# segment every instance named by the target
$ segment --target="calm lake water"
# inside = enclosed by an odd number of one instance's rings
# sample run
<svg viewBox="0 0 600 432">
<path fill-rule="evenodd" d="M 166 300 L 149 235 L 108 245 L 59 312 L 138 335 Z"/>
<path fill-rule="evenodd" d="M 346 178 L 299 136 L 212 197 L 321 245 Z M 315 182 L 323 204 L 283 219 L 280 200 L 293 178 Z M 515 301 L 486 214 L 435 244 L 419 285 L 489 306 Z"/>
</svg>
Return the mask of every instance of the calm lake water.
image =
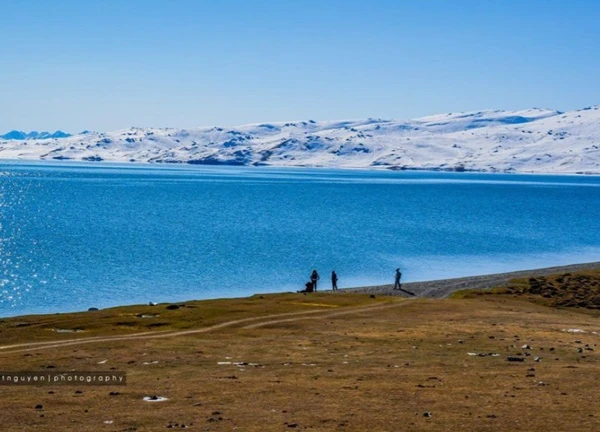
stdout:
<svg viewBox="0 0 600 432">
<path fill-rule="evenodd" d="M 329 286 L 329 273 L 336 269 L 341 287 L 393 282 L 394 268 L 402 266 L 405 281 L 436 279 L 600 260 L 600 177 L 304 169 L 91 165 L 59 165 L 44 163 L 4 163 L 0 165 L 0 316 L 78 310 L 124 304 L 252 295 L 257 292 L 300 290 L 314 267 L 322 274 L 322 286 Z"/>
</svg>

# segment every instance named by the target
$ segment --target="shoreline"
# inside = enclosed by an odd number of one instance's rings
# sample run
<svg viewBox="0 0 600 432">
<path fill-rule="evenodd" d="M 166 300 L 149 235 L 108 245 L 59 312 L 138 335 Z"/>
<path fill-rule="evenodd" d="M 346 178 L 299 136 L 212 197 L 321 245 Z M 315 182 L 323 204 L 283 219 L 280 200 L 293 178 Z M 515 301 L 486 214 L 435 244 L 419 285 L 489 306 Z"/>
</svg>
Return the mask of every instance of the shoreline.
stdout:
<svg viewBox="0 0 600 432">
<path fill-rule="evenodd" d="M 221 168 L 226 167 L 241 168 L 310 169 L 362 171 L 399 172 L 449 173 L 468 174 L 528 175 L 553 176 L 594 177 L 600 177 L 600 171 L 563 171 L 559 172 L 545 171 L 522 171 L 511 168 L 503 170 L 475 169 L 469 169 L 459 170 L 452 168 L 426 167 L 412 167 L 387 165 L 373 166 L 333 166 L 311 165 L 286 165 L 252 164 L 243 165 L 229 164 L 194 164 L 186 161 L 170 162 L 162 162 L 113 160 L 91 161 L 72 159 L 57 159 L 59 160 L 32 158 L 0 158 L 0 164 L 10 165 L 15 164 L 47 165 L 61 167 L 77 166 L 81 167 L 116 168 L 148 168 L 152 167 L 181 168 L 210 167 Z"/>
<path fill-rule="evenodd" d="M 364 294 L 386 296 L 396 296 L 410 298 L 446 298 L 456 291 L 467 289 L 489 289 L 505 285 L 512 279 L 527 277 L 536 277 L 562 273 L 593 270 L 600 270 L 600 261 L 594 262 L 516 271 L 510 272 L 425 281 L 402 283 L 402 288 L 406 291 L 393 290 L 393 284 L 389 284 L 357 287 L 340 288 L 338 294 Z M 208 301 L 241 299 L 264 295 L 293 294 L 297 293 L 290 291 L 280 292 L 258 292 L 246 297 L 222 297 L 210 299 L 191 299 L 180 301 L 167 301 L 158 304 L 184 303 L 191 301 Z M 22 314 L 5 316 L 1 316 L 0 320 L 34 316 L 39 317 L 59 314 L 86 313 L 90 311 L 80 310 L 78 311 L 71 311 Z M 115 308 L 140 306 L 143 304 L 121 304 L 99 309 L 106 310 Z M 331 289 L 318 290 L 318 293 L 335 294 Z M 405 291 L 415 294 L 414 297 Z"/>
<path fill-rule="evenodd" d="M 561 273 L 594 270 L 600 270 L 600 262 L 593 262 L 589 263 L 584 263 L 509 272 L 456 278 L 427 281 L 402 283 L 402 288 L 413 293 L 418 297 L 435 298 L 446 298 L 454 292 L 465 289 L 488 289 L 507 284 L 511 279 L 527 277 L 537 277 Z M 380 285 L 339 289 L 342 292 L 349 292 L 367 294 L 374 294 L 394 296 L 405 296 L 412 297 L 401 291 L 393 290 L 393 284 Z"/>
</svg>

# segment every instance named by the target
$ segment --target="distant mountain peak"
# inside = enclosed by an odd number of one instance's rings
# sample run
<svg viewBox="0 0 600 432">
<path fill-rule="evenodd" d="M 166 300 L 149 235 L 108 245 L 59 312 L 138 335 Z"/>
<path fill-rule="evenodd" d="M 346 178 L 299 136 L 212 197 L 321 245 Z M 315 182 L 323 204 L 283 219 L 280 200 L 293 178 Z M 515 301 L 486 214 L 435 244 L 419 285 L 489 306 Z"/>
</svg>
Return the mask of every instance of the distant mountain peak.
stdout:
<svg viewBox="0 0 600 432">
<path fill-rule="evenodd" d="M 71 134 L 58 130 L 52 133 L 45 131 L 41 132 L 33 131 L 27 133 L 23 131 L 13 130 L 0 136 L 1 139 L 10 140 L 15 140 L 38 139 L 54 139 L 70 137 Z"/>
<path fill-rule="evenodd" d="M 22 140 L 26 139 L 27 134 L 25 132 L 16 130 L 13 130 L 3 135 L 0 135 L 0 138 L 8 140 Z"/>
</svg>

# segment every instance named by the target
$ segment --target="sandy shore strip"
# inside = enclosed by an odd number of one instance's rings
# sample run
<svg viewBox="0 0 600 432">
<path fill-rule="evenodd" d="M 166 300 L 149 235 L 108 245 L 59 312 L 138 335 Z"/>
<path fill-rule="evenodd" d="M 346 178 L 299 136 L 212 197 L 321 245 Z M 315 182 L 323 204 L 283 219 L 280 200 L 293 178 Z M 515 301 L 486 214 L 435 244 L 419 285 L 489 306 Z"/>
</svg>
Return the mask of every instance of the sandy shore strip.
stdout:
<svg viewBox="0 0 600 432">
<path fill-rule="evenodd" d="M 453 292 L 464 289 L 481 289 L 492 288 L 505 285 L 512 279 L 527 277 L 536 277 L 554 274 L 591 270 L 600 270 L 600 262 L 594 262 L 590 263 L 561 266 L 486 275 L 429 281 L 405 283 L 402 284 L 402 288 L 413 293 L 419 297 L 442 298 L 447 297 Z M 405 292 L 393 289 L 393 284 L 385 285 L 340 289 L 340 291 L 373 294 L 411 297 Z"/>
</svg>

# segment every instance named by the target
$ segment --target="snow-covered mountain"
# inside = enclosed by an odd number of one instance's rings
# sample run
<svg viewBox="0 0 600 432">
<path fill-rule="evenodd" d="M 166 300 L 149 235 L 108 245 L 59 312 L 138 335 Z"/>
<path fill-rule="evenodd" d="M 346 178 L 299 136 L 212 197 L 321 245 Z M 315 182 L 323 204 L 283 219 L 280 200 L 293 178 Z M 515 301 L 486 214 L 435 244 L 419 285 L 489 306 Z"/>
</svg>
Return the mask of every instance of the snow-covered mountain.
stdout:
<svg viewBox="0 0 600 432">
<path fill-rule="evenodd" d="M 33 131 L 27 133 L 23 131 L 13 130 L 3 135 L 0 135 L 0 139 L 9 140 L 15 140 L 38 139 L 61 138 L 72 136 L 65 132 L 59 130 L 53 133 L 45 131 L 41 132 Z"/>
<path fill-rule="evenodd" d="M 442 114 L 406 121 L 374 119 L 343 121 L 303 121 L 254 124 L 231 128 L 212 127 L 185 129 L 134 128 L 108 133 L 88 132 L 63 138 L 24 140 L 0 140 L 0 159 L 43 159 L 127 162 L 182 163 L 212 165 L 256 165 L 341 167 L 407 169 L 466 170 L 513 172 L 600 173 L 600 106 L 568 112 L 534 109 L 519 111 L 488 111 Z"/>
</svg>

